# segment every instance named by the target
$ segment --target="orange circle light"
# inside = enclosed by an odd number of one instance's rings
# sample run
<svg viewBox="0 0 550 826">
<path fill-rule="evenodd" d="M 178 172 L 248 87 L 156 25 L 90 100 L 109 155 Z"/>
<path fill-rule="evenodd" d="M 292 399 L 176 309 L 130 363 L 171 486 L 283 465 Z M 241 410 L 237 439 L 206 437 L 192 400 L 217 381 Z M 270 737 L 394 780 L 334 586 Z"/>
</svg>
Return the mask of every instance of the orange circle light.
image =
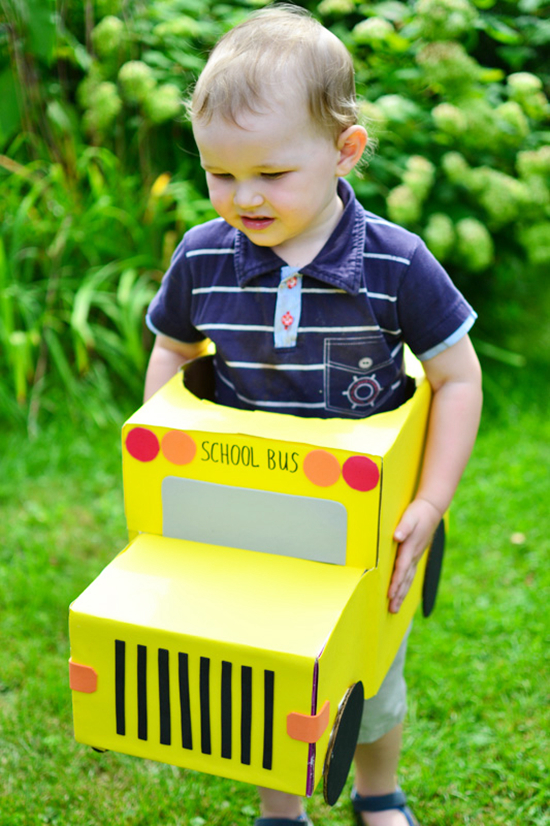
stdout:
<svg viewBox="0 0 550 826">
<path fill-rule="evenodd" d="M 327 451 L 320 449 L 308 452 L 304 460 L 303 469 L 305 474 L 310 481 L 317 486 L 326 487 L 330 486 L 336 483 L 340 476 L 341 471 L 340 464 L 337 458 Z"/>
<path fill-rule="evenodd" d="M 184 465 L 189 463 L 194 459 L 197 448 L 195 441 L 188 435 L 180 431 L 173 430 L 166 433 L 162 439 L 161 446 L 163 454 L 167 460 L 176 465 Z"/>
</svg>

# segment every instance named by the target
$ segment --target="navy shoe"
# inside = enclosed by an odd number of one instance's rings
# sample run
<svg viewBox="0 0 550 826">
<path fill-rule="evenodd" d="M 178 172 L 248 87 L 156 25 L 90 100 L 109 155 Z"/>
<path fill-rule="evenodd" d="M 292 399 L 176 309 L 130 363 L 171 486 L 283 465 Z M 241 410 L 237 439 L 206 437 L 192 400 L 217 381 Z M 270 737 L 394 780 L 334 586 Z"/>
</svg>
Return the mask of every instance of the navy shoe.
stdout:
<svg viewBox="0 0 550 826">
<path fill-rule="evenodd" d="M 406 796 L 399 788 L 394 792 L 386 795 L 376 796 L 360 796 L 357 791 L 353 788 L 351 799 L 354 810 L 361 822 L 361 826 L 365 826 L 360 815 L 361 812 L 379 812 L 393 809 L 401 811 L 407 820 L 409 826 L 419 826 L 419 825 L 411 810 L 406 804 Z"/>
</svg>

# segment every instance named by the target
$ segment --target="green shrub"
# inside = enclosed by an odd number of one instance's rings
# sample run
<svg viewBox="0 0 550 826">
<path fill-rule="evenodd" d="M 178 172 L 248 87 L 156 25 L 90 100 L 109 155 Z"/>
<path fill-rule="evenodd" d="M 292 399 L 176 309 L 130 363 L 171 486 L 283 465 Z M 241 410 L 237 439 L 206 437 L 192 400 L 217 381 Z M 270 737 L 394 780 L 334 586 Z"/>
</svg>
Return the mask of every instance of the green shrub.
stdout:
<svg viewBox="0 0 550 826">
<path fill-rule="evenodd" d="M 54 386 L 69 387 L 76 399 L 84 382 L 98 384 L 97 371 L 118 376 L 116 382 L 104 381 L 106 396 L 118 386 L 137 400 L 148 340 L 143 331 L 143 308 L 184 229 L 212 215 L 182 100 L 204 64 L 208 51 L 221 34 L 265 0 L 242 0 L 229 4 L 198 0 L 103 0 L 90 4 L 33 0 L 7 3 L 8 25 L 0 28 L 0 211 L 3 259 L 0 255 L 1 368 L 0 403 L 12 415 L 27 415 L 38 397 L 47 408 Z M 550 214 L 550 69 L 540 59 L 550 43 L 549 0 L 324 0 L 320 3 L 304 0 L 305 5 L 345 42 L 354 59 L 362 113 L 378 151 L 371 154 L 369 169 L 352 179 L 360 200 L 370 209 L 421 234 L 481 314 L 476 330 L 500 346 L 507 346 L 511 319 L 517 328 L 530 294 L 537 294 L 539 307 L 546 307 Z M 131 322 L 120 304 L 129 301 Z"/>
<path fill-rule="evenodd" d="M 105 148 L 78 147 L 76 165 L 68 170 L 60 164 L 35 162 L 23 166 L 0 158 L 0 171 L 8 165 L 9 175 L 0 175 L 0 361 L 3 379 L 0 385 L 0 410 L 12 417 L 30 416 L 29 424 L 35 428 L 40 411 L 59 412 L 60 406 L 78 411 L 104 422 L 107 410 L 115 398 L 128 411 L 140 399 L 150 337 L 144 327 L 143 315 L 177 242 L 177 236 L 196 223 L 214 215 L 209 203 L 188 183 L 171 182 L 170 175 L 160 175 L 149 190 L 144 189 L 140 176 L 123 173 L 118 157 Z"/>
<path fill-rule="evenodd" d="M 343 6 L 326 2 L 317 7 L 324 23 L 343 39 L 354 57 L 359 91 L 367 102 L 362 108 L 369 130 L 373 132 L 379 145 L 364 176 L 353 183 L 365 206 L 419 233 L 445 265 L 481 315 L 476 330 L 505 346 L 510 342 L 501 315 L 514 316 L 527 332 L 532 323 L 526 320 L 530 293 L 548 293 L 544 271 L 547 265 L 550 206 L 550 108 L 547 96 L 550 86 L 550 66 L 539 58 L 550 43 L 549 4 L 543 0 L 522 0 L 510 4 L 499 0 L 419 0 L 410 3 L 382 1 Z M 422 158 L 427 172 L 414 168 Z M 512 273 L 518 289 L 510 290 Z M 495 313 L 496 304 L 505 308 Z"/>
</svg>

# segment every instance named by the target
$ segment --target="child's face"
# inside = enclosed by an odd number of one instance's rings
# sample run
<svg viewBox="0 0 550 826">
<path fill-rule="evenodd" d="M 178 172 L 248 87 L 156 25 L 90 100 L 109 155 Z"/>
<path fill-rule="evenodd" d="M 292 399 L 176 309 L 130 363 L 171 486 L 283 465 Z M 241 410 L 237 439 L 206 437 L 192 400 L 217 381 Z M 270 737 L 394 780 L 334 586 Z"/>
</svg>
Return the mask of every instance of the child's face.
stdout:
<svg viewBox="0 0 550 826">
<path fill-rule="evenodd" d="M 219 117 L 208 124 L 194 124 L 194 132 L 207 180 L 211 202 L 220 216 L 240 230 L 255 244 L 274 248 L 283 254 L 292 248 L 320 250 L 340 218 L 342 207 L 336 191 L 337 177 L 350 170 L 340 171 L 341 153 L 334 140 L 314 129 L 308 114 L 296 99 L 291 97 L 287 103 L 274 106 L 272 110 L 261 114 L 242 114 L 238 125 Z"/>
</svg>

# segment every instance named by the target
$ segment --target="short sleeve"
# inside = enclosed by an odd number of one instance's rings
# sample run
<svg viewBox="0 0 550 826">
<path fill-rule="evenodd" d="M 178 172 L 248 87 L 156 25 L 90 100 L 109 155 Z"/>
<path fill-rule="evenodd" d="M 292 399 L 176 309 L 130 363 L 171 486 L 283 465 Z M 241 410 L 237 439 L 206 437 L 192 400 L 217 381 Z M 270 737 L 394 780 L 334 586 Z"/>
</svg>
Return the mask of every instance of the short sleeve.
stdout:
<svg viewBox="0 0 550 826">
<path fill-rule="evenodd" d="M 184 238 L 174 253 L 170 266 L 164 276 L 159 290 L 149 306 L 146 317 L 147 326 L 155 334 L 161 334 L 185 343 L 190 343 L 202 340 L 206 337 L 192 325 L 192 275 L 186 259 L 186 244 Z"/>
<path fill-rule="evenodd" d="M 400 326 L 404 340 L 420 360 L 427 360 L 458 341 L 467 333 L 478 316 L 453 283 L 445 269 L 438 262 L 422 241 L 418 238 L 418 243 L 399 288 L 398 299 L 398 310 Z"/>
</svg>

